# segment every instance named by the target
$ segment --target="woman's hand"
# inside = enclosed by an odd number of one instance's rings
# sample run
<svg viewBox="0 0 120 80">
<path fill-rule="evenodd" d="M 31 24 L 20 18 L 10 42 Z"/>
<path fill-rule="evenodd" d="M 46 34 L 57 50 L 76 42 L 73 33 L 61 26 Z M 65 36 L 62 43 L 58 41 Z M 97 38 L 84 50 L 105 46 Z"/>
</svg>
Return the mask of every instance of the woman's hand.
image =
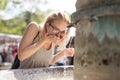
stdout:
<svg viewBox="0 0 120 80">
<path fill-rule="evenodd" d="M 68 56 L 69 57 L 73 57 L 74 53 L 74 48 L 66 48 L 64 51 L 64 55 Z"/>
<path fill-rule="evenodd" d="M 60 38 L 55 36 L 54 34 L 47 34 L 46 32 L 45 37 L 45 41 L 50 41 L 54 43 L 55 44 L 57 44 L 60 40 Z"/>
<path fill-rule="evenodd" d="M 65 55 L 68 57 L 73 57 L 74 53 L 74 48 L 67 48 L 59 52 L 55 55 L 50 63 L 51 64 L 55 63 L 56 62 L 62 57 Z"/>
</svg>

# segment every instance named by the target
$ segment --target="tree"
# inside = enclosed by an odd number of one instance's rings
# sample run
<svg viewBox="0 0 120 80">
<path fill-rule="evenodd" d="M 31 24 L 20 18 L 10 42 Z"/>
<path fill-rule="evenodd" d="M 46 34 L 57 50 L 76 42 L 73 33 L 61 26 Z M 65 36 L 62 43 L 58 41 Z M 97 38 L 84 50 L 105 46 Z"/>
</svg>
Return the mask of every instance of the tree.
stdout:
<svg viewBox="0 0 120 80">
<path fill-rule="evenodd" d="M 39 3 L 40 3 L 40 0 L 34 0 L 30 0 L 31 1 L 30 3 L 29 0 L 28 0 L 25 0 L 28 1 L 28 3 L 25 3 L 25 1 L 18 0 L 10 0 L 12 1 L 7 3 L 7 0 L 6 1 L 6 3 L 4 2 L 6 4 L 11 3 L 11 4 L 15 11 L 15 9 L 22 11 L 18 14 L 19 15 L 12 17 L 14 18 L 5 19 L 5 20 L 1 18 L 0 21 L 0 32 L 3 33 L 16 34 L 23 35 L 24 31 L 26 27 L 26 23 L 27 25 L 30 21 L 34 21 L 38 23 L 42 23 L 44 21 L 46 14 L 46 13 L 51 11 L 52 10 L 47 10 L 47 12 L 45 12 L 40 10 L 39 6 L 35 6 Z M 34 1 L 34 5 L 30 6 L 32 7 L 28 9 L 26 7 L 27 4 L 32 3 L 33 5 L 33 1 Z M 3 11 L 5 11 L 6 8 L 5 7 L 1 9 L 5 10 Z M 46 2 L 43 3 L 46 4 Z M 6 7 L 8 6 L 6 5 L 5 5 Z M 1 3 L 0 5 L 2 5 Z"/>
</svg>

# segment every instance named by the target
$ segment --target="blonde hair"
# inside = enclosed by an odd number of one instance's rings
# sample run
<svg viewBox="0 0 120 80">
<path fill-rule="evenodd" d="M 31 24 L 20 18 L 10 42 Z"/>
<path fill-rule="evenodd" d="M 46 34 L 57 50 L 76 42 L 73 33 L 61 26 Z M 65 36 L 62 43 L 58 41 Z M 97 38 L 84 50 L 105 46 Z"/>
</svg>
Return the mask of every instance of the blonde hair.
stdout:
<svg viewBox="0 0 120 80">
<path fill-rule="evenodd" d="M 68 25 L 70 22 L 69 16 L 65 13 L 61 12 L 51 12 L 53 13 L 49 14 L 45 21 L 44 26 L 43 24 L 43 28 L 41 32 L 41 36 L 39 37 L 43 37 L 46 32 L 46 28 L 47 24 L 52 22 L 56 20 L 60 20 L 65 21 Z M 67 30 L 67 34 L 68 32 L 70 30 Z"/>
</svg>

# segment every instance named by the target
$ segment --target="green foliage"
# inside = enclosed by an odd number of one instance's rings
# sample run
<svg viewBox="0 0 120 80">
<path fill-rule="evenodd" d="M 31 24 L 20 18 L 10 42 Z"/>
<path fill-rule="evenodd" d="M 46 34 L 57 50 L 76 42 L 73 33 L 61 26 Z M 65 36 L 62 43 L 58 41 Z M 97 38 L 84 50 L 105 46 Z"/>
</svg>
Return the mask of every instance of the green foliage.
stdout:
<svg viewBox="0 0 120 80">
<path fill-rule="evenodd" d="M 0 0 L 0 10 L 4 10 L 5 9 L 8 2 L 8 0 Z"/>
<path fill-rule="evenodd" d="M 0 23 L 0 27 L 1 25 L 0 29 L 0 33 L 14 34 L 22 35 L 24 32 L 26 25 L 25 21 L 23 19 L 16 18 L 9 20 L 5 21 L 1 20 Z"/>
<path fill-rule="evenodd" d="M 14 18 L 9 20 L 5 20 L 4 22 L 4 20 L 0 20 L 0 33 L 5 33 L 10 34 L 8 33 L 12 34 L 23 35 L 24 32 L 27 24 L 26 25 L 25 16 L 26 18 L 25 14 L 24 16 Z M 39 23 L 37 24 L 42 23 L 42 21 L 43 21 L 45 17 L 44 13 L 41 12 L 40 14 L 32 14 L 31 21 L 32 21 Z"/>
<path fill-rule="evenodd" d="M 25 14 L 27 13 L 22 13 L 22 15 L 19 15 L 19 16 L 9 20 L 5 20 L 4 22 L 4 20 L 0 20 L 0 33 L 15 34 L 19 35 L 23 35 L 23 34 L 25 30 L 27 25 L 26 20 L 26 15 Z M 31 21 L 36 22 L 39 24 L 42 24 L 46 16 L 47 15 L 53 10 L 49 10 L 45 12 L 42 11 L 38 13 L 37 12 L 32 14 L 31 15 Z"/>
<path fill-rule="evenodd" d="M 42 23 L 45 18 L 45 14 L 46 13 L 42 12 L 39 14 L 34 14 L 36 13 L 32 14 L 31 21 L 37 22 L 38 23 Z"/>
<path fill-rule="evenodd" d="M 26 16 L 27 11 L 24 12 L 17 17 L 15 17 L 12 19 L 6 20 L 2 20 L 1 17 L 2 17 L 0 14 L 0 33 L 15 34 L 19 35 L 23 35 L 23 34 L 28 23 L 27 20 L 29 21 L 33 21 L 38 23 L 38 24 L 42 23 L 45 18 L 46 15 L 44 14 L 47 12 L 43 12 L 39 10 L 35 10 L 37 11 L 34 13 L 28 12 L 31 14 L 29 15 L 27 14 Z M 0 0 L 0 9 L 1 11 L 5 11 L 7 4 L 9 0 Z M 16 5 L 17 3 L 19 6 L 19 0 L 18 2 L 13 0 L 12 2 Z M 41 0 L 36 0 L 39 1 Z"/>
</svg>

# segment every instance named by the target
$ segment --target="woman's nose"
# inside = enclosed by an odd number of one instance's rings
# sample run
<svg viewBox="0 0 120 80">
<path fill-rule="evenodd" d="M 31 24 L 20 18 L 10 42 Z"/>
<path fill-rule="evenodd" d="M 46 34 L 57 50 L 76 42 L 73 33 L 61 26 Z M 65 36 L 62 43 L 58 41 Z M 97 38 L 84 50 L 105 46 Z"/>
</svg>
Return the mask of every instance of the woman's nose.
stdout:
<svg viewBox="0 0 120 80">
<path fill-rule="evenodd" d="M 63 34 L 62 36 L 59 32 L 59 34 L 55 35 L 61 39 L 65 36 Z"/>
<path fill-rule="evenodd" d="M 57 33 L 56 36 L 59 37 L 60 37 L 60 33 Z"/>
</svg>

